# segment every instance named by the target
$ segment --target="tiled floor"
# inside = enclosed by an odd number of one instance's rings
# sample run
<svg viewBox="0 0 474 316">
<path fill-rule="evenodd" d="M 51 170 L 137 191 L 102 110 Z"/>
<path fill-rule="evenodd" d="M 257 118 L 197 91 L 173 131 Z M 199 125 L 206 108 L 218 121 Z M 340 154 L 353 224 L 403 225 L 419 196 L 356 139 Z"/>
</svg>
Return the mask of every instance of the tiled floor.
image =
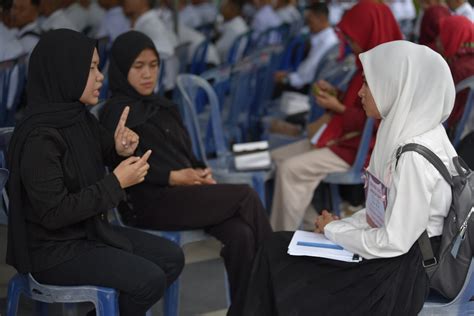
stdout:
<svg viewBox="0 0 474 316">
<path fill-rule="evenodd" d="M 185 316 L 201 315 L 204 316 L 224 316 L 226 312 L 226 308 L 227 304 L 224 277 L 224 267 L 222 261 L 219 257 L 220 244 L 216 240 L 210 239 L 203 241 L 185 245 L 184 250 L 186 258 L 186 266 L 181 276 L 180 303 L 180 315 Z M 7 230 L 5 226 L 0 226 L 0 315 L 4 315 L 6 304 L 6 296 L 8 280 L 16 272 L 10 267 L 5 264 L 6 236 Z M 22 299 L 20 303 L 19 316 L 28 316 L 33 315 L 33 304 L 28 300 Z M 50 316 L 64 316 L 61 307 L 52 305 L 49 310 Z M 90 305 L 83 304 L 78 306 L 77 315 L 82 316 L 91 308 Z M 153 307 L 153 316 L 163 315 L 161 309 L 161 302 Z"/>
</svg>

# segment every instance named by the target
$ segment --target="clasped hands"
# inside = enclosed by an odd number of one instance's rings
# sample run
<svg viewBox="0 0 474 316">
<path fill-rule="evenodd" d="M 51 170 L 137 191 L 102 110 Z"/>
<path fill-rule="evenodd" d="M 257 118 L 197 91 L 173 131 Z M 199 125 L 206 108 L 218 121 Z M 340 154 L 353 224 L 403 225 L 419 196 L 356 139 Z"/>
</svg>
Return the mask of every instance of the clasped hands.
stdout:
<svg viewBox="0 0 474 316">
<path fill-rule="evenodd" d="M 172 186 L 184 186 L 193 185 L 212 184 L 216 184 L 216 182 L 212 176 L 212 170 L 209 168 L 202 169 L 200 168 L 187 168 L 185 169 L 171 171 L 169 178 L 169 184 Z"/>
<path fill-rule="evenodd" d="M 324 229 L 326 225 L 335 220 L 339 220 L 340 219 L 338 216 L 334 215 L 326 210 L 323 210 L 321 214 L 317 218 L 315 224 L 315 232 L 318 233 L 324 234 Z"/>
</svg>

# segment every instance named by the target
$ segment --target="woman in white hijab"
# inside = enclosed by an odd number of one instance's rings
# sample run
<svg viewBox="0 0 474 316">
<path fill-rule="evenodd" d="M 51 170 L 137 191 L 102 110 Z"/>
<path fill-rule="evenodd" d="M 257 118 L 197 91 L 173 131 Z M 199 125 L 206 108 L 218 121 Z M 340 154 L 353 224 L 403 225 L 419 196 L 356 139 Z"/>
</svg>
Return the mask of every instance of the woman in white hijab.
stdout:
<svg viewBox="0 0 474 316">
<path fill-rule="evenodd" d="M 359 93 L 367 116 L 381 120 L 368 171 L 368 190 L 366 208 L 348 218 L 337 220 L 326 210 L 316 221 L 316 232 L 322 233 L 330 240 L 363 258 L 358 264 L 313 257 L 287 256 L 288 245 L 293 233 L 284 232 L 274 233 L 271 239 L 264 245 L 255 261 L 244 309 L 246 315 L 308 315 L 312 313 L 324 315 L 417 315 L 422 307 L 429 288 L 427 276 L 422 265 L 422 257 L 416 240 L 426 229 L 436 253 L 438 249 L 444 221 L 451 202 L 451 188 L 438 171 L 423 157 L 415 152 L 407 152 L 401 155 L 396 165 L 396 150 L 406 143 L 417 143 L 425 146 L 438 155 L 451 172 L 455 172 L 452 160 L 456 153 L 447 136 L 442 124 L 449 116 L 454 104 L 455 89 L 449 67 L 441 56 L 429 48 L 406 41 L 393 41 L 378 46 L 359 55 L 366 79 Z"/>
</svg>

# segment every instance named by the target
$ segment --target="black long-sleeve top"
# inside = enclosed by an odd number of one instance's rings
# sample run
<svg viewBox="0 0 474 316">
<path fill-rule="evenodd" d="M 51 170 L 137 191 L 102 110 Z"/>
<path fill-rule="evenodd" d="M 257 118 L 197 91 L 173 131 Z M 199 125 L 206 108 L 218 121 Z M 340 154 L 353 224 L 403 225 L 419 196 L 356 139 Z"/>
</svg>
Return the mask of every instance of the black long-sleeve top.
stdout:
<svg viewBox="0 0 474 316">
<path fill-rule="evenodd" d="M 75 172 L 71 155 L 64 140 L 57 130 L 52 128 L 39 128 L 30 134 L 24 146 L 21 161 L 21 178 L 27 199 L 24 203 L 24 212 L 27 224 L 29 249 L 32 263 L 33 271 L 39 271 L 47 269 L 73 258 L 82 252 L 102 244 L 97 241 L 88 239 L 86 234 L 85 220 L 99 214 L 103 213 L 115 206 L 124 198 L 124 193 L 117 179 L 113 173 L 107 175 L 101 180 L 84 188 L 80 188 L 78 176 Z M 104 161 L 98 163 L 102 164 L 106 163 L 115 164 L 121 159 L 116 153 L 113 136 L 97 123 L 93 132 L 100 144 Z M 83 159 L 91 159 L 90 156 Z"/>
</svg>

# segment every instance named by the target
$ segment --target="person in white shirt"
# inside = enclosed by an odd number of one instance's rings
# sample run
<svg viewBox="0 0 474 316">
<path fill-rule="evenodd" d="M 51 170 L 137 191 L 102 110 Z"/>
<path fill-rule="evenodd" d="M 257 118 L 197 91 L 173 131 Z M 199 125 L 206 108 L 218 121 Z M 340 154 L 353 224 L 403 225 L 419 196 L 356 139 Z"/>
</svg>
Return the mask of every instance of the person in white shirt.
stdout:
<svg viewBox="0 0 474 316">
<path fill-rule="evenodd" d="M 220 36 L 216 43 L 216 47 L 218 51 L 220 57 L 223 62 L 228 60 L 229 52 L 236 38 L 242 34 L 246 33 L 249 29 L 247 25 L 241 15 L 241 7 L 240 3 L 235 0 L 225 0 L 221 6 L 221 13 L 223 17 L 224 21 L 221 27 L 220 32 Z"/>
<path fill-rule="evenodd" d="M 301 14 L 300 13 L 294 5 L 288 0 L 277 0 L 276 3 L 275 8 L 277 13 L 280 17 L 284 23 L 292 24 L 295 23 L 301 22 L 302 18 Z"/>
<path fill-rule="evenodd" d="M 86 35 L 93 38 L 97 38 L 97 34 L 103 19 L 105 15 L 105 11 L 96 1 L 86 0 L 78 0 L 81 5 L 87 12 L 88 21 L 86 31 L 87 31 Z"/>
<path fill-rule="evenodd" d="M 271 0 L 253 0 L 254 4 L 257 9 L 257 11 L 254 16 L 252 21 L 251 28 L 253 31 L 253 36 L 256 40 L 260 34 L 271 28 L 275 27 L 280 26 L 283 22 L 279 15 L 276 13 L 271 4 Z"/>
<path fill-rule="evenodd" d="M 14 0 L 11 12 L 13 25 L 18 28 L 17 38 L 20 42 L 22 46 L 25 53 L 30 54 L 36 45 L 39 40 L 40 36 L 40 31 L 37 20 L 39 15 L 39 0 Z"/>
<path fill-rule="evenodd" d="M 208 24 L 213 24 L 216 20 L 218 12 L 217 8 L 216 8 L 215 4 L 214 4 L 207 0 L 191 0 L 191 2 L 201 21 L 201 25 Z"/>
<path fill-rule="evenodd" d="M 85 7 L 84 7 L 76 0 L 62 0 L 63 7 L 63 11 L 66 16 L 68 20 L 72 22 L 80 32 L 84 32 L 88 26 L 88 13 Z"/>
<path fill-rule="evenodd" d="M 449 8 L 453 11 L 455 15 L 461 15 L 466 17 L 472 21 L 470 22 L 474 22 L 474 10 L 470 3 L 466 0 L 447 0 L 446 2 Z"/>
<path fill-rule="evenodd" d="M 448 213 L 452 198 L 450 186 L 428 160 L 416 152 L 406 152 L 397 159 L 396 154 L 398 147 L 408 143 L 416 143 L 426 146 L 440 158 L 450 172 L 455 173 L 452 159 L 457 155 L 442 124 L 449 116 L 453 108 L 455 97 L 455 87 L 448 65 L 442 56 L 425 46 L 405 41 L 392 41 L 378 46 L 359 55 L 366 79 L 359 93 L 367 116 L 381 120 L 375 145 L 367 171 L 387 189 L 387 194 L 368 194 L 375 202 L 350 217 L 339 219 L 325 210 L 315 223 L 315 231 L 346 250 L 359 255 L 363 260 L 357 264 L 322 258 L 293 256 L 287 254 L 292 232 L 276 232 L 263 246 L 254 264 L 242 315 L 345 315 L 417 315 L 423 306 L 429 284 L 417 239 L 426 230 L 434 249 L 439 246 L 445 217 Z M 375 214 L 382 220 L 378 225 L 374 225 Z"/>
<path fill-rule="evenodd" d="M 100 6 L 106 10 L 106 12 L 102 20 L 96 35 L 97 38 L 100 38 L 108 36 L 111 43 L 120 35 L 130 30 L 131 28 L 131 24 L 130 20 L 126 17 L 120 4 L 121 0 L 99 0 Z"/>
<path fill-rule="evenodd" d="M 289 85 L 291 88 L 300 90 L 304 88 L 312 82 L 321 59 L 328 50 L 339 42 L 338 38 L 334 30 L 329 23 L 329 11 L 327 5 L 323 2 L 317 2 L 306 9 L 306 21 L 311 33 L 311 48 L 308 55 L 305 60 L 304 59 L 295 72 L 289 73 L 285 71 L 279 71 L 274 74 L 275 82 L 280 85 Z"/>
<path fill-rule="evenodd" d="M 42 32 L 46 32 L 52 30 L 63 28 L 70 29 L 76 31 L 82 31 L 74 23 L 70 21 L 68 17 L 64 12 L 62 8 L 62 0 L 48 0 L 46 1 L 40 1 L 39 11 L 43 18 L 40 22 L 40 28 Z"/>
<path fill-rule="evenodd" d="M 195 7 L 186 0 L 180 0 L 179 3 L 179 21 L 189 27 L 194 29 L 203 24 L 202 18 L 201 17 L 197 11 Z"/>
</svg>

